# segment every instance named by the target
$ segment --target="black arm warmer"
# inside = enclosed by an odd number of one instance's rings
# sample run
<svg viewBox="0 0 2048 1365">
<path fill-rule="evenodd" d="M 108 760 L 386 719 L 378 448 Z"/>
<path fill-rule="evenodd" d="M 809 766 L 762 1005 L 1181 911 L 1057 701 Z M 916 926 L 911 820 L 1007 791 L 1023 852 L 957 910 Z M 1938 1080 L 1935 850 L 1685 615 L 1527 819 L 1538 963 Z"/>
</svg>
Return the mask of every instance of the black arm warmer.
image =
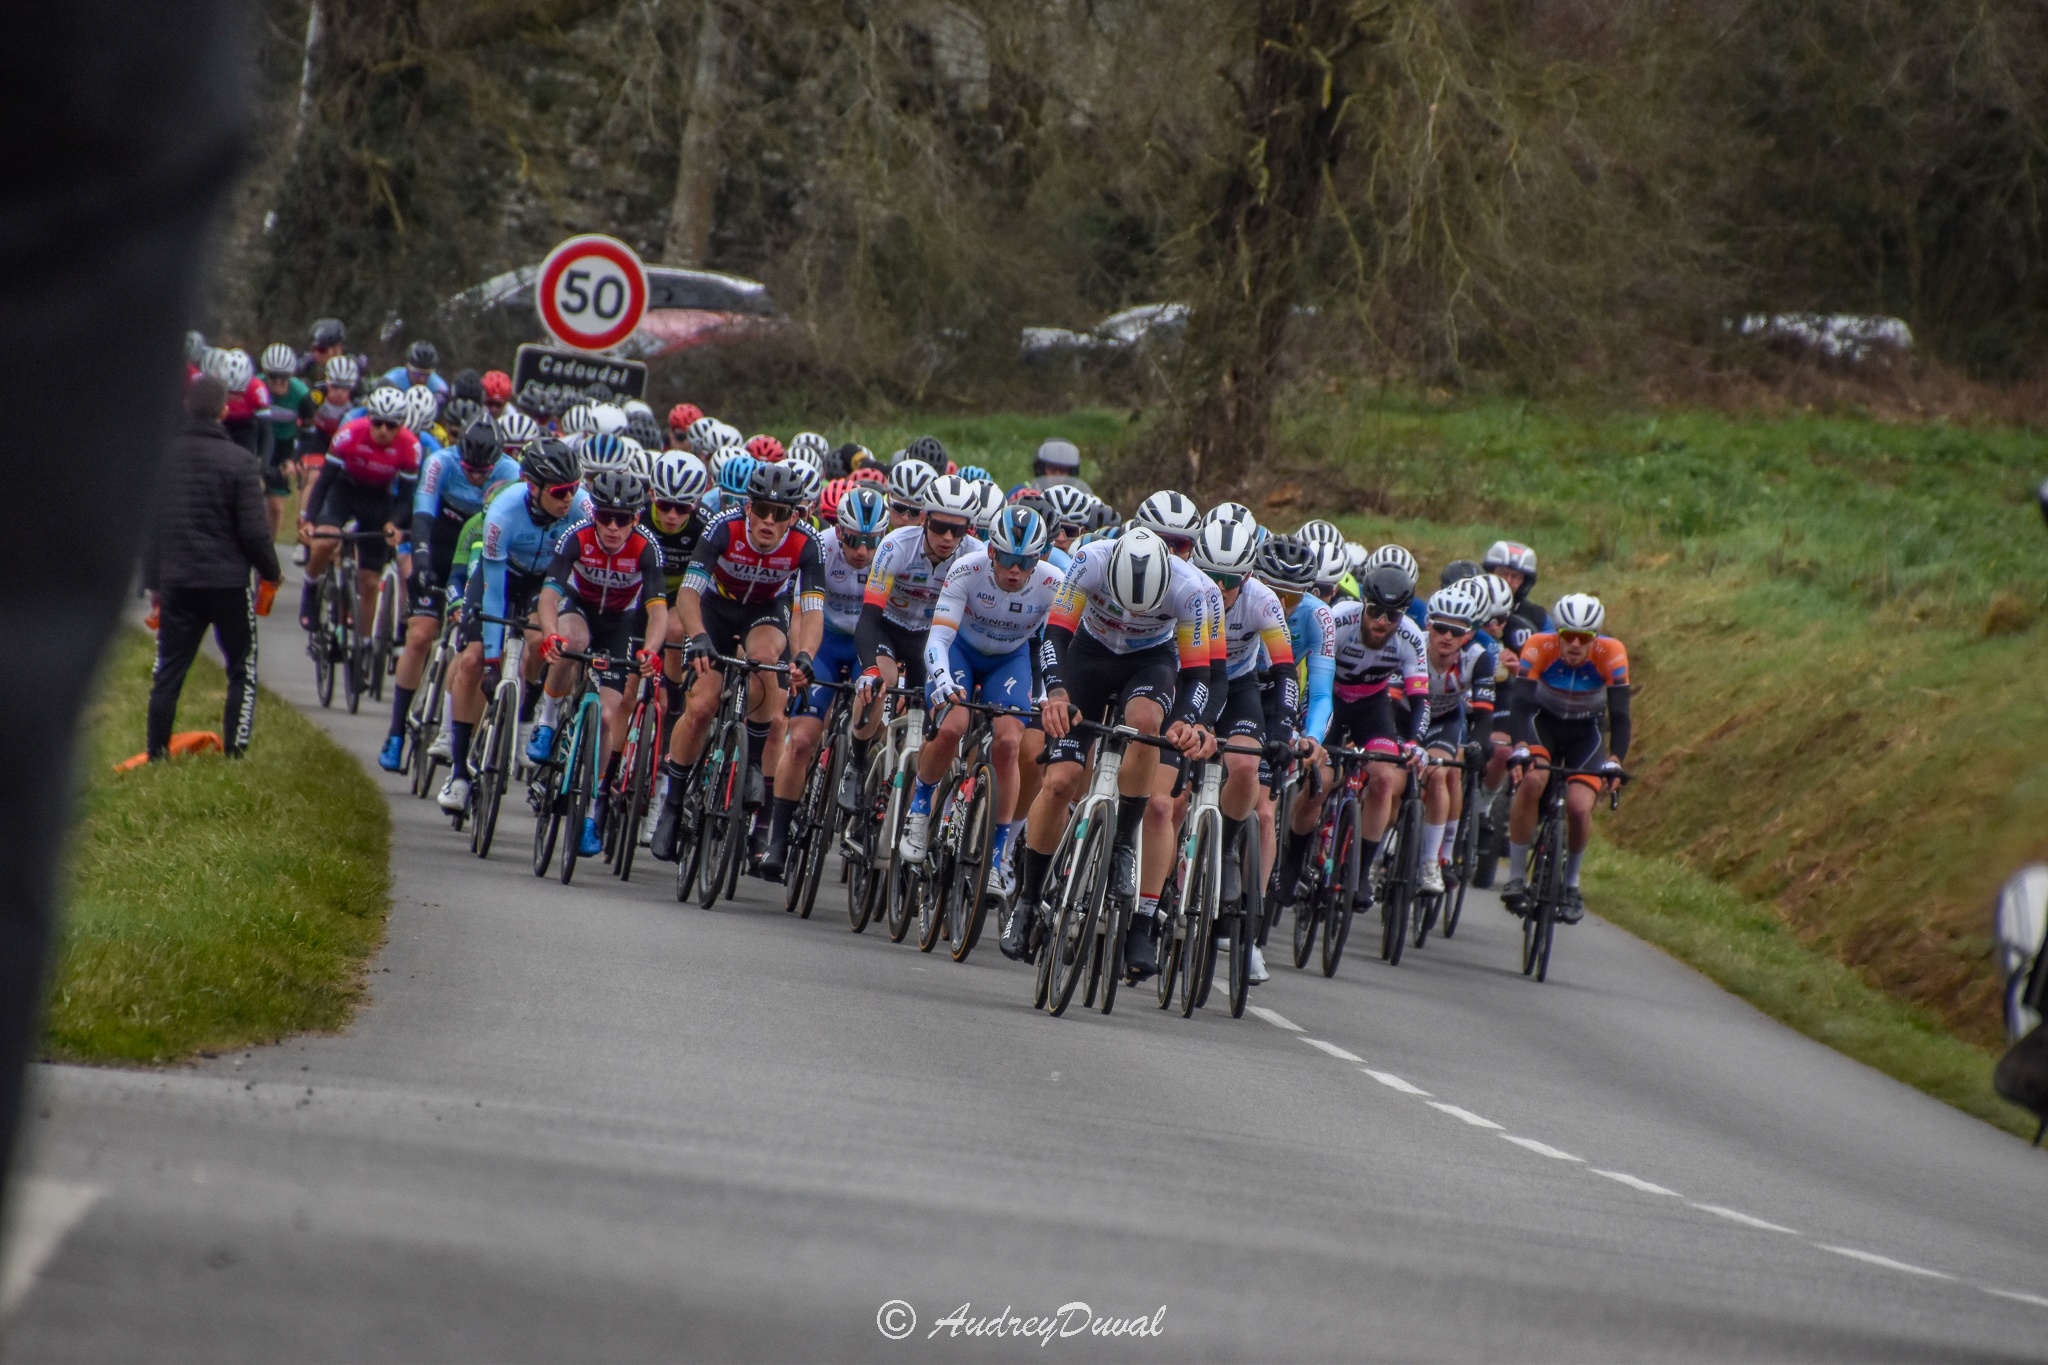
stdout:
<svg viewBox="0 0 2048 1365">
<path fill-rule="evenodd" d="M 1294 732 L 1294 721 L 1298 708 L 1298 680 L 1295 666 L 1291 663 L 1276 664 L 1267 671 L 1267 684 L 1262 693 L 1268 738 L 1274 740 L 1291 740 Z"/>
<path fill-rule="evenodd" d="M 1064 674 L 1067 655 L 1073 639 L 1073 630 L 1048 623 L 1039 647 L 1040 668 L 1047 693 L 1065 689 Z"/>
<path fill-rule="evenodd" d="M 1198 723 L 1210 710 L 1212 702 L 1217 702 L 1211 680 L 1213 670 L 1207 663 L 1196 667 L 1181 669 L 1178 673 L 1174 705 L 1166 723 Z"/>
<path fill-rule="evenodd" d="M 308 519 L 317 524 L 319 514 L 323 510 L 322 501 L 332 479 L 339 477 L 333 464 L 323 458 L 320 469 L 300 506 Z"/>
<path fill-rule="evenodd" d="M 1532 680 L 1517 677 L 1511 684 L 1513 701 L 1508 730 L 1517 746 L 1527 747 L 1534 742 L 1533 725 L 1535 709 L 1535 686 Z"/>
<path fill-rule="evenodd" d="M 879 652 L 894 652 L 885 649 L 886 641 L 882 627 L 884 619 L 882 606 L 867 602 L 863 607 L 856 626 L 855 639 L 857 654 L 863 670 L 874 667 Z"/>
<path fill-rule="evenodd" d="M 1227 697 L 1229 686 L 1227 659 L 1220 657 L 1212 661 L 1209 671 L 1208 685 L 1210 692 L 1209 702 L 1200 718 L 1202 724 L 1212 727 L 1221 716 Z"/>
<path fill-rule="evenodd" d="M 1630 687 L 1626 685 L 1609 686 L 1607 693 L 1607 704 L 1610 730 L 1609 739 L 1609 752 L 1618 763 L 1623 760 L 1629 748 L 1632 731 L 1630 707 Z"/>
</svg>

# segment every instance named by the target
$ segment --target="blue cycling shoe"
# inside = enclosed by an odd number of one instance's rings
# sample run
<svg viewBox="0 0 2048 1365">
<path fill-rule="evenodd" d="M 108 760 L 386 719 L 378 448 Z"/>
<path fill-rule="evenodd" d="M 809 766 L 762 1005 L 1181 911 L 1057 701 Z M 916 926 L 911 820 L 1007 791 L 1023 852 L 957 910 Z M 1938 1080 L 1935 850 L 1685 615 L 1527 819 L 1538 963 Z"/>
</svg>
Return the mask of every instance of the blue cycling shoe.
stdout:
<svg viewBox="0 0 2048 1365">
<path fill-rule="evenodd" d="M 585 823 L 579 850 L 579 857 L 598 857 L 603 851 L 603 841 L 595 816 L 587 816 Z"/>
<path fill-rule="evenodd" d="M 397 772 L 402 769 L 404 738 L 401 734 L 388 737 L 381 750 L 378 761 L 381 768 L 386 771 Z"/>
<path fill-rule="evenodd" d="M 546 763 L 551 756 L 556 732 L 555 726 L 536 724 L 532 730 L 526 753 L 529 761 L 536 764 Z"/>
</svg>

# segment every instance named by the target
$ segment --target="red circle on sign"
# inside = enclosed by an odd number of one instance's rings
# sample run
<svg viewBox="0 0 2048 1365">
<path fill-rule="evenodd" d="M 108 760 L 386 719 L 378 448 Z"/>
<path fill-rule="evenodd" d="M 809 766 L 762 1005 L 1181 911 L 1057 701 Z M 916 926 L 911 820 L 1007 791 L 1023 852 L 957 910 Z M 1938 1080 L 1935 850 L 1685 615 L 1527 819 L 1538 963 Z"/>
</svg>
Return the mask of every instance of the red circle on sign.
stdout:
<svg viewBox="0 0 2048 1365">
<path fill-rule="evenodd" d="M 566 240 L 549 253 L 536 280 L 536 306 L 543 325 L 562 344 L 579 350 L 603 351 L 619 344 L 632 334 L 645 314 L 648 290 L 645 270 L 636 254 L 626 244 L 602 234 L 586 234 Z M 622 275 L 624 294 L 615 312 L 604 308 L 603 283 L 615 282 Z M 596 290 L 573 276 L 577 270 L 601 276 Z M 560 295 L 567 293 L 568 308 Z"/>
</svg>

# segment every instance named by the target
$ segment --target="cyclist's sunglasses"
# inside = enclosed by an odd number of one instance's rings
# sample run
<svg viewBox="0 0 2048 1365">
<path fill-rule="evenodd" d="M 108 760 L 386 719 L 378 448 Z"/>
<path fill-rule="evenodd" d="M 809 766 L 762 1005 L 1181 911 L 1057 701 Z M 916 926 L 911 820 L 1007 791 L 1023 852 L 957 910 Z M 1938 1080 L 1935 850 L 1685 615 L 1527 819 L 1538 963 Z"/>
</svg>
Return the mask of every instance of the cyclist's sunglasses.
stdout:
<svg viewBox="0 0 2048 1365">
<path fill-rule="evenodd" d="M 929 534 L 959 538 L 966 536 L 970 529 L 968 523 L 928 518 L 924 527 Z"/>
<path fill-rule="evenodd" d="M 671 515 L 688 515 L 695 510 L 696 504 L 691 502 L 676 501 L 664 499 L 654 499 L 653 504 L 657 511 Z"/>
<path fill-rule="evenodd" d="M 1438 621 L 1430 623 L 1430 630 L 1434 633 L 1450 637 L 1462 636 L 1470 633 L 1470 627 L 1465 625 Z"/>
<path fill-rule="evenodd" d="M 392 419 L 384 419 L 371 417 L 370 424 L 373 428 L 394 429 L 402 425 L 400 421 Z"/>
<path fill-rule="evenodd" d="M 1032 554 L 1021 554 L 998 551 L 992 551 L 992 557 L 999 566 L 1011 569 L 1032 569 L 1040 562 L 1041 556 Z"/>
<path fill-rule="evenodd" d="M 542 491 L 549 497 L 560 499 L 573 497 L 580 486 L 580 481 L 572 482 L 544 487 Z"/>
<path fill-rule="evenodd" d="M 1590 644 L 1596 640 L 1597 636 L 1594 632 L 1574 631 L 1559 631 L 1558 635 L 1561 642 L 1576 644 Z"/>
<path fill-rule="evenodd" d="M 797 509 L 791 505 L 750 498 L 747 505 L 749 513 L 767 522 L 777 524 L 791 521 L 797 516 Z"/>
<path fill-rule="evenodd" d="M 1393 621 L 1399 619 L 1402 613 L 1388 610 L 1375 604 L 1367 603 L 1363 609 L 1365 615 L 1371 619 L 1383 621 Z"/>
<path fill-rule="evenodd" d="M 841 530 L 838 537 L 838 541 L 842 549 L 871 550 L 877 549 L 882 539 L 881 533 L 853 533 Z"/>
<path fill-rule="evenodd" d="M 600 525 L 611 527 L 623 527 L 633 525 L 637 519 L 636 514 L 629 511 L 610 509 L 598 509 L 593 512 L 593 519 Z"/>
<path fill-rule="evenodd" d="M 1234 590 L 1240 587 L 1245 575 L 1237 574 L 1211 573 L 1210 576 L 1220 589 L 1227 591 Z"/>
<path fill-rule="evenodd" d="M 923 515 L 923 509 L 899 502 L 892 502 L 888 508 L 893 515 L 904 517 L 918 517 Z"/>
<path fill-rule="evenodd" d="M 1063 522 L 1056 527 L 1055 535 L 1071 537 L 1077 537 L 1084 533 L 1084 528 L 1079 523 Z"/>
<path fill-rule="evenodd" d="M 1193 538 L 1184 536 L 1163 534 L 1160 536 L 1171 552 L 1178 554 L 1191 551 L 1195 543 Z"/>
</svg>

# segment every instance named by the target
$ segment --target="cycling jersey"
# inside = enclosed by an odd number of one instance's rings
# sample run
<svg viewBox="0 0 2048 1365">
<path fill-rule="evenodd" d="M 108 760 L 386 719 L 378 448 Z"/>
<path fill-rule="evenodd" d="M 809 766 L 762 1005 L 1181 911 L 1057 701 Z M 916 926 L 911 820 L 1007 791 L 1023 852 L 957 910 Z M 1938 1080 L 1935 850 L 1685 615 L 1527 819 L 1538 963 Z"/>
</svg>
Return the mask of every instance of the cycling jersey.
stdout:
<svg viewBox="0 0 2048 1365">
<path fill-rule="evenodd" d="M 336 434 L 327 452 L 325 473 L 340 472 L 360 486 L 390 490 L 400 479 L 414 476 L 420 468 L 421 444 L 414 432 L 401 428 L 394 433 L 389 444 L 380 446 L 373 441 L 368 417 L 347 422 Z"/>
<path fill-rule="evenodd" d="M 707 526 L 707 518 L 701 507 L 695 509 L 686 517 L 680 530 L 672 534 L 660 530 L 653 520 L 652 507 L 642 513 L 639 529 L 654 541 L 661 551 L 664 572 L 665 596 L 672 600 L 683 580 L 690 559 Z"/>
<path fill-rule="evenodd" d="M 587 493 L 579 487 L 565 516 L 559 519 L 549 519 L 524 481 L 501 492 L 491 503 L 485 514 L 481 562 L 483 577 L 481 609 L 487 615 L 505 617 L 509 598 L 508 581 L 513 573 L 536 582 L 554 561 L 557 547 L 566 532 L 587 520 L 593 508 Z M 487 659 L 502 659 L 505 627 L 493 622 L 486 622 L 482 634 Z"/>
<path fill-rule="evenodd" d="M 986 550 L 958 559 L 946 578 L 925 643 L 927 675 L 946 669 L 949 647 L 954 639 L 982 656 L 999 657 L 1027 648 L 1047 618 L 1062 581 L 1060 573 L 1041 559 L 1016 593 L 1006 592 L 995 583 L 995 565 Z"/>
<path fill-rule="evenodd" d="M 1319 743 L 1325 739 L 1332 714 L 1336 632 L 1333 613 L 1328 604 L 1311 595 L 1303 595 L 1288 618 L 1289 638 L 1294 657 L 1303 662 L 1306 708 L 1300 727 L 1303 734 Z"/>
<path fill-rule="evenodd" d="M 1531 636 L 1520 653 L 1523 681 L 1536 705 L 1544 711 L 1570 720 L 1598 715 L 1608 704 L 1608 689 L 1626 687 L 1629 682 L 1625 649 L 1620 641 L 1604 635 L 1595 640 L 1585 663 L 1575 666 L 1564 663 L 1560 638 L 1552 631 Z"/>
<path fill-rule="evenodd" d="M 1385 642 L 1375 649 L 1366 643 L 1364 635 L 1364 610 L 1361 602 L 1339 602 L 1332 611 L 1336 648 L 1336 693 L 1340 700 L 1349 701 L 1389 688 L 1390 684 L 1400 683 L 1410 696 L 1428 697 L 1426 643 L 1421 630 L 1404 614 L 1399 616 Z"/>
<path fill-rule="evenodd" d="M 1291 674 L 1295 661 L 1287 618 L 1277 596 L 1258 579 L 1244 578 L 1235 601 L 1229 604 L 1224 614 L 1223 637 L 1226 656 L 1226 677 L 1234 679 L 1251 673 L 1260 668 L 1285 664 Z"/>
<path fill-rule="evenodd" d="M 1447 669 L 1439 671 L 1433 662 L 1428 663 L 1428 696 L 1432 717 L 1441 717 L 1470 710 L 1479 713 L 1482 720 L 1494 710 L 1495 685 L 1493 669 L 1488 666 L 1489 650 L 1475 639 L 1462 647 Z"/>
<path fill-rule="evenodd" d="M 823 530 L 820 543 L 827 631 L 851 637 L 857 628 L 863 605 L 869 569 L 856 569 L 847 563 L 838 535 L 838 528 L 834 526 Z"/>
<path fill-rule="evenodd" d="M 416 384 L 406 366 L 401 365 L 386 372 L 382 377 L 382 382 L 404 389 L 412 388 Z M 435 395 L 438 401 L 444 401 L 452 394 L 448 382 L 436 372 L 428 371 L 424 383 Z"/>
<path fill-rule="evenodd" d="M 1115 548 L 1115 541 L 1098 541 L 1082 548 L 1074 557 L 1055 600 L 1048 624 L 1072 634 L 1086 633 L 1114 654 L 1128 654 L 1170 642 L 1177 643 L 1182 669 L 1208 665 L 1215 648 L 1211 630 L 1221 630 L 1221 612 L 1212 612 L 1211 594 L 1219 592 L 1212 581 L 1186 561 L 1169 556 L 1169 588 L 1158 611 L 1140 615 L 1128 613 L 1110 599 L 1105 587 L 1108 562 Z"/>
<path fill-rule="evenodd" d="M 224 424 L 244 423 L 259 420 L 268 420 L 272 399 L 269 388 L 261 378 L 252 378 L 241 392 L 229 394 L 223 420 Z"/>
<path fill-rule="evenodd" d="M 300 379 L 291 376 L 283 387 L 273 390 L 270 404 L 263 416 L 272 423 L 276 449 L 287 452 L 295 449 L 302 422 L 308 421 L 314 416 L 317 406 L 311 389 Z"/>
<path fill-rule="evenodd" d="M 777 546 L 766 553 L 755 549 L 748 537 L 745 511 L 737 508 L 720 515 L 699 539 L 681 587 L 696 590 L 702 598 L 717 598 L 745 605 L 763 604 L 779 596 L 794 582 L 800 611 L 822 610 L 824 600 L 818 539 L 807 527 L 793 521 Z"/>
<path fill-rule="evenodd" d="M 311 415 L 310 427 L 300 435 L 300 451 L 307 454 L 324 454 L 330 446 L 332 439 L 355 408 L 354 398 L 338 387 L 321 386 L 312 392 L 316 405 Z"/>
<path fill-rule="evenodd" d="M 641 605 L 653 587 L 664 582 L 660 549 L 651 538 L 635 526 L 618 551 L 606 550 L 599 539 L 597 526 L 586 522 L 572 528 L 559 540 L 553 562 L 547 572 L 547 583 L 566 598 L 574 595 L 587 610 L 613 614 L 628 612 Z"/>
<path fill-rule="evenodd" d="M 422 467 L 413 502 L 415 517 L 435 518 L 444 516 L 466 519 L 482 510 L 486 490 L 493 484 L 521 479 L 520 464 L 508 456 L 501 456 L 481 488 L 467 478 L 466 469 L 455 450 L 443 449 L 428 456 Z"/>
<path fill-rule="evenodd" d="M 926 531 L 922 525 L 903 527 L 886 535 L 876 551 L 865 585 L 864 605 L 878 608 L 882 619 L 903 630 L 921 632 L 929 629 L 942 585 L 951 566 L 983 548 L 982 542 L 970 534 L 957 541 L 955 551 L 944 560 L 934 561 L 926 553 Z"/>
</svg>

